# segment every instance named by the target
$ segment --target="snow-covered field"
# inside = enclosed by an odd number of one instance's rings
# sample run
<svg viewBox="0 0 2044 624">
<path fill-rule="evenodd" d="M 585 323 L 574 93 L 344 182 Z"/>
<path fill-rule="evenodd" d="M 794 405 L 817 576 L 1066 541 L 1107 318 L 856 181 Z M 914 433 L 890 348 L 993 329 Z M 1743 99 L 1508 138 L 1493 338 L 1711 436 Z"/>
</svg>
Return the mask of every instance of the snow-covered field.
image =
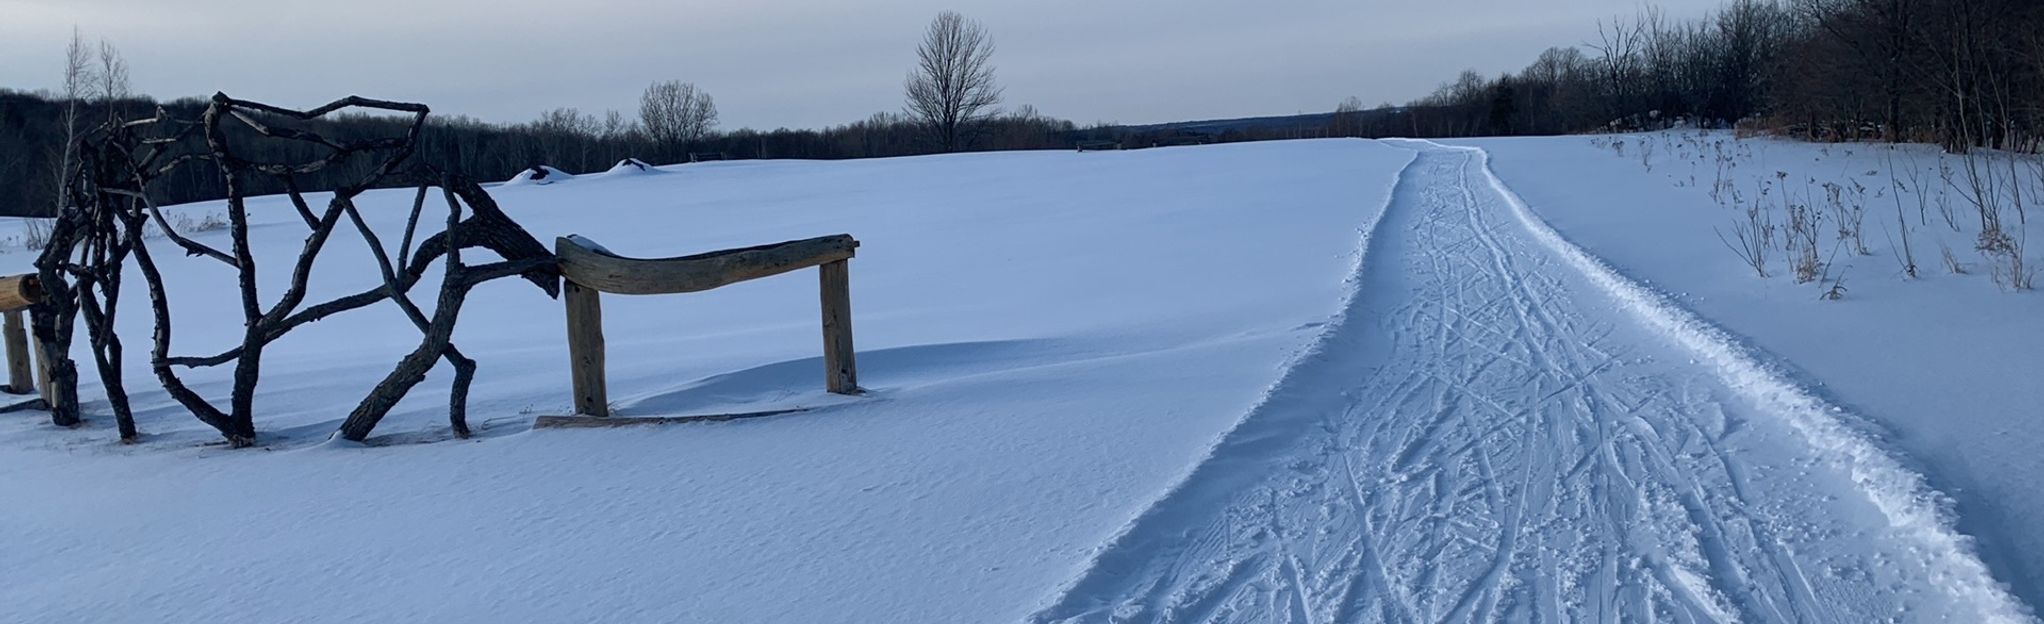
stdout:
<svg viewBox="0 0 2044 624">
<path fill-rule="evenodd" d="M 814 279 L 802 272 L 693 295 L 605 298 L 612 397 L 623 415 L 674 415 L 806 406 L 806 414 L 722 423 L 611 430 L 528 430 L 533 416 L 569 411 L 561 304 L 514 280 L 489 284 L 472 296 L 455 341 L 482 364 L 470 408 L 479 439 L 446 440 L 444 375 L 422 384 L 364 447 L 324 441 L 353 403 L 416 339 L 396 310 L 370 309 L 313 324 L 270 348 L 258 405 L 263 448 L 229 451 L 152 386 L 142 362 L 129 362 L 144 443 L 115 445 L 103 402 L 88 402 L 88 428 L 57 431 L 31 413 L 0 417 L 0 621 L 614 621 L 797 622 L 1202 621 L 2027 621 L 2044 578 L 2044 498 L 2022 487 L 2038 476 L 2044 307 L 2033 293 L 2003 293 L 1984 275 L 1942 276 L 1928 237 L 1921 280 L 1904 280 L 1882 246 L 1830 262 L 1850 271 L 1844 300 L 1819 300 L 1820 285 L 1757 277 L 1712 234 L 1735 214 L 1689 178 L 1687 153 L 1670 134 L 1646 163 L 1585 137 L 1460 142 L 1303 141 L 1092 153 L 1033 152 L 839 162 L 734 162 L 563 176 L 491 189 L 504 208 L 543 239 L 577 232 L 626 255 L 661 256 L 843 232 L 863 241 L 850 273 L 864 398 L 823 394 Z M 180 260 L 171 272 L 180 353 L 211 354 L 239 336 L 229 274 L 204 260 Z M 1741 186 L 1784 172 L 1839 181 L 1866 163 L 1810 145 L 1744 140 Z M 361 241 L 338 234 L 314 279 L 315 298 L 376 283 Z M 304 233 L 288 206 L 270 200 L 256 208 L 258 257 L 288 258 Z M 372 221 L 399 228 L 410 194 L 372 193 Z M 199 392 L 225 394 L 220 370 L 191 376 Z M 0 271 L 23 271 L 30 257 L 0 255 Z M 147 319 L 130 311 L 125 330 L 146 337 Z"/>
</svg>

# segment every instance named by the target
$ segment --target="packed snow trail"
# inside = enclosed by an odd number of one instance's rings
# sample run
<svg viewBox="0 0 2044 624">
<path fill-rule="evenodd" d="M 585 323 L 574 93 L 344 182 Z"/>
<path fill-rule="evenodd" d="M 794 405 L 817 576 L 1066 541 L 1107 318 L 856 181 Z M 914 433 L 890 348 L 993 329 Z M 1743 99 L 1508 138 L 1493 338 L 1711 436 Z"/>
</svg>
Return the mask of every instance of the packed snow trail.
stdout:
<svg viewBox="0 0 2044 624">
<path fill-rule="evenodd" d="M 1917 480 L 1859 438 L 1804 421 L 1838 422 L 1811 398 L 1808 414 L 1785 414 L 1805 392 L 1756 383 L 1697 353 L 1699 339 L 1654 321 L 1638 297 L 1627 297 L 1518 206 L 1488 172 L 1482 152 L 1415 143 L 1421 152 L 1405 171 L 1366 247 L 1350 304 L 1317 344 L 1187 479 L 1135 522 L 1035 619 L 1050 622 L 1723 622 L 2022 621 L 2030 619 L 1950 530 Z"/>
</svg>

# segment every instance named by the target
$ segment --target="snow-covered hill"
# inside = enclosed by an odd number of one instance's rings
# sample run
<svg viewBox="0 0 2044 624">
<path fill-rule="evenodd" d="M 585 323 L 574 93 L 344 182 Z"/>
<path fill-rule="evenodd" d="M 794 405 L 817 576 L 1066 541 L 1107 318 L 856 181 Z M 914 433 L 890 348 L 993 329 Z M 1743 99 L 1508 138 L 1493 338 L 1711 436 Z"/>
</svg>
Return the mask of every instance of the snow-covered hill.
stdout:
<svg viewBox="0 0 2044 624">
<path fill-rule="evenodd" d="M 1731 214 L 1667 163 L 1613 157 L 1607 142 L 1564 138 L 1457 143 L 1326 140 L 1086 153 L 1026 152 L 841 162 L 726 162 L 593 173 L 491 189 L 506 210 L 544 240 L 577 233 L 628 256 L 665 256 L 843 232 L 863 241 L 850 275 L 864 398 L 823 394 L 814 278 L 800 272 L 695 295 L 604 298 L 612 396 L 624 416 L 815 407 L 804 414 L 720 423 L 609 430 L 529 430 L 532 417 L 570 410 L 561 305 L 516 282 L 492 283 L 473 295 L 455 340 L 482 364 L 470 406 L 478 440 L 446 440 L 444 376 L 428 381 L 362 447 L 324 441 L 353 403 L 416 339 L 396 310 L 370 309 L 313 324 L 272 347 L 258 401 L 264 448 L 229 451 L 158 392 L 136 391 L 144 443 L 118 446 L 103 415 L 83 430 L 57 431 L 28 413 L 0 418 L 0 621 L 632 621 L 796 622 L 1169 621 L 2029 621 L 2044 546 L 2019 528 L 2044 521 L 2044 498 L 2016 488 L 2044 472 L 2023 449 L 2044 441 L 2034 395 L 2044 321 L 2035 295 L 1999 292 L 1980 275 L 1904 280 L 1854 256 L 1848 297 L 1820 302 L 1815 285 L 1757 279 L 1711 232 Z M 179 260 L 171 272 L 180 353 L 209 354 L 239 337 L 234 306 L 230 274 L 203 260 Z M 376 284 L 362 241 L 340 233 L 313 279 L 316 298 Z M 258 258 L 289 257 L 304 229 L 281 200 L 256 202 Z M 399 228 L 411 194 L 371 193 L 372 221 Z M 1820 146 L 1750 141 L 1783 162 L 1820 156 Z M 191 376 L 199 392 L 225 394 L 224 370 Z M 1853 163 L 1796 166 L 1799 175 L 1858 171 Z M 1774 175 L 1770 165 L 1740 169 L 1740 184 Z M 0 271 L 22 271 L 29 256 L 0 255 Z M 219 205 L 177 207 L 195 223 Z M 131 313 L 125 330 L 146 336 L 148 319 Z"/>
</svg>

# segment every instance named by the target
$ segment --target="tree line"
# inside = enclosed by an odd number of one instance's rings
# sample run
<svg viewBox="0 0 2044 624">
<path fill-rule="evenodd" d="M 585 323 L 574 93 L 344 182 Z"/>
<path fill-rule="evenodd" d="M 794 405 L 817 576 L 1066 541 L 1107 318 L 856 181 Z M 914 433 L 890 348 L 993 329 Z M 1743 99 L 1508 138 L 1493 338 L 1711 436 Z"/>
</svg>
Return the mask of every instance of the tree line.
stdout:
<svg viewBox="0 0 2044 624">
<path fill-rule="evenodd" d="M 1707 127 L 1743 126 L 1813 140 L 1878 140 L 1935 143 L 1957 152 L 1976 146 L 2035 152 L 2044 123 L 2044 4 L 2029 0 L 1734 0 L 1707 17 L 1674 21 L 1650 7 L 1634 17 L 1601 22 L 1596 40 L 1583 45 L 1549 48 L 1521 71 L 1489 77 L 1470 70 L 1407 107 L 1386 111 L 1343 133 L 1355 136 L 1399 134 L 1430 136 L 1546 134 L 1649 128 L 1685 123 Z"/>
<path fill-rule="evenodd" d="M 903 88 L 904 108 L 821 129 L 721 130 L 712 94 L 679 79 L 654 82 L 643 91 L 636 111 L 592 113 L 559 107 L 525 123 L 492 123 L 458 115 L 431 118 L 418 145 L 419 159 L 484 179 L 504 179 L 540 163 L 577 173 L 603 170 L 628 157 L 662 164 L 704 159 L 837 159 L 900 156 L 967 150 L 1066 149 L 1099 141 L 1124 146 L 1323 137 L 1437 137 L 1550 134 L 1687 125 L 1750 128 L 1817 140 L 1881 140 L 1937 143 L 1955 151 L 1980 146 L 2035 152 L 2044 114 L 2044 3 L 2019 0 L 1734 0 L 1706 18 L 1674 21 L 1651 7 L 1632 17 L 1600 22 L 1594 42 L 1547 49 L 1520 71 L 1489 77 L 1472 69 L 1407 105 L 1364 108 L 1359 97 L 1341 102 L 1333 113 L 1302 116 L 1296 123 L 1194 130 L 1170 127 L 1081 126 L 1022 106 L 1006 110 L 992 61 L 994 42 L 982 24 L 949 11 L 929 24 Z M 89 46 L 74 33 L 61 93 L 0 91 L 0 215 L 42 216 L 54 213 L 72 145 L 83 128 L 105 120 L 150 116 L 159 107 L 172 117 L 195 118 L 207 104 L 199 98 L 158 101 L 128 92 L 126 64 L 110 44 Z M 164 203 L 217 199 L 226 192 L 216 177 L 192 176 L 161 181 Z M 343 138 L 387 135 L 399 121 L 369 115 L 317 121 L 318 132 Z M 361 171 L 308 173 L 301 187 L 325 190 Z"/>
<path fill-rule="evenodd" d="M 706 90 L 678 79 L 653 82 L 642 94 L 636 111 L 594 114 L 571 108 L 552 109 L 525 123 L 491 123 L 460 115 L 435 115 L 426 122 L 415 151 L 418 160 L 481 179 L 507 179 L 522 170 L 544 164 L 575 173 L 602 171 L 629 157 L 662 164 L 705 159 L 840 159 L 915 155 L 953 151 L 1068 148 L 1103 131 L 1085 131 L 1069 121 L 1044 116 L 1028 105 L 1000 110 L 1002 91 L 994 77 L 992 40 L 982 25 L 951 11 L 935 17 L 917 51 L 917 62 L 904 84 L 905 108 L 822 129 L 720 130 L 714 97 Z M 126 64 L 111 44 L 88 45 L 74 32 L 62 93 L 0 90 L 0 216 L 54 216 L 63 193 L 63 172 L 76 167 L 75 144 L 81 133 L 107 120 L 147 118 L 161 111 L 171 118 L 197 120 L 210 103 L 204 98 L 184 98 L 162 101 L 128 92 Z M 403 133 L 407 119 L 360 114 L 309 121 L 268 120 L 345 141 Z M 156 183 L 157 202 L 169 204 L 222 198 L 227 190 L 219 176 L 175 174 Z M 316 149 L 310 146 L 258 141 L 237 127 L 229 138 L 254 159 L 280 162 L 306 158 L 307 154 L 277 151 Z M 300 189 L 328 190 L 366 173 L 341 167 L 300 175 Z M 253 192 L 284 192 L 280 181 L 260 180 Z"/>
<path fill-rule="evenodd" d="M 664 165 L 699 159 L 843 159 L 916 155 L 965 150 L 1067 149 L 1091 134 L 1070 121 L 1048 117 L 1024 106 L 975 119 L 953 134 L 961 141 L 951 149 L 935 138 L 925 123 L 901 112 L 879 112 L 861 120 L 820 129 L 715 130 L 714 118 L 664 126 L 664 119 L 652 124 L 611 111 L 599 116 L 566 107 L 548 111 L 532 122 L 511 124 L 491 123 L 460 115 L 433 115 L 423 130 L 417 154 L 421 160 L 487 180 L 504 180 L 527 168 L 544 163 L 573 173 L 602 171 L 629 157 Z M 57 171 L 65 156 L 61 150 L 79 130 L 67 130 L 64 111 L 78 109 L 79 127 L 112 116 L 130 119 L 150 115 L 159 107 L 174 118 L 197 120 L 207 102 L 197 97 L 163 101 L 133 95 L 109 101 L 64 99 L 46 94 L 0 89 L 0 216 L 50 216 L 61 191 Z M 354 115 L 306 124 L 329 136 L 347 138 L 391 135 L 404 121 L 367 115 Z M 161 202 L 178 203 L 225 197 L 225 187 L 217 177 L 195 175 L 160 181 Z M 360 172 L 337 170 L 307 174 L 300 182 L 307 189 L 328 189 Z M 288 155 L 259 153 L 266 147 L 249 146 L 260 157 L 282 160 Z"/>
</svg>

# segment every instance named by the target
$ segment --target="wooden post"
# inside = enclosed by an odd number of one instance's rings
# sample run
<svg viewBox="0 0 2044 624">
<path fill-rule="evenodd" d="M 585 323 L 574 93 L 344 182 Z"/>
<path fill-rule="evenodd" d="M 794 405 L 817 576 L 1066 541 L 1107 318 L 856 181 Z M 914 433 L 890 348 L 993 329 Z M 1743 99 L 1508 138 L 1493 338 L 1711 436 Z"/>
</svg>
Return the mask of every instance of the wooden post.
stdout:
<svg viewBox="0 0 2044 624">
<path fill-rule="evenodd" d="M 7 391 L 16 394 L 26 394 L 35 390 L 31 361 L 31 354 L 22 310 L 11 310 L 4 313 L 4 329 L 0 329 L 0 333 L 4 333 L 4 342 L 7 360 L 8 378 Z"/>
<path fill-rule="evenodd" d="M 45 405 L 54 409 L 56 402 L 54 398 L 53 385 L 49 370 L 50 363 L 45 353 L 40 339 L 31 333 L 31 349 L 34 354 L 37 392 L 44 401 Z"/>
<path fill-rule="evenodd" d="M 598 291 L 581 285 L 571 280 L 564 280 L 564 297 L 569 351 L 571 359 L 571 377 L 577 414 L 604 417 L 609 415 L 605 374 L 605 348 L 602 326 L 600 296 Z"/>
<path fill-rule="evenodd" d="M 837 260 L 820 265 L 822 325 L 827 391 L 840 394 L 859 394 L 854 353 L 848 282 L 848 260 Z"/>
</svg>

